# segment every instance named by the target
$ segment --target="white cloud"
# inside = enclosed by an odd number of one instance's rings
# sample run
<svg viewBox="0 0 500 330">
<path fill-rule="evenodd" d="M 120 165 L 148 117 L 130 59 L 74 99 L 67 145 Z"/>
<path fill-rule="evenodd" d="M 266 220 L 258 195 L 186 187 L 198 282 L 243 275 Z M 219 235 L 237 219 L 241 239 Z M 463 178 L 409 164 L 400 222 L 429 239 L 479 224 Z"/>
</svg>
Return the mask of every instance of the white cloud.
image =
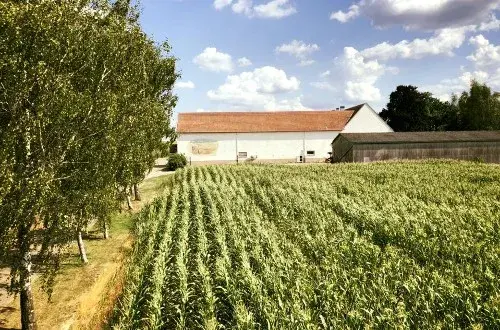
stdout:
<svg viewBox="0 0 500 330">
<path fill-rule="evenodd" d="M 232 0 L 215 0 L 213 4 L 213 7 L 214 5 L 215 9 L 220 10 L 227 6 L 229 6 L 232 2 Z"/>
<path fill-rule="evenodd" d="M 427 91 L 431 93 L 436 97 L 444 101 L 449 101 L 452 95 L 459 93 L 468 89 L 472 80 L 475 80 L 479 82 L 483 83 L 487 81 L 489 77 L 488 73 L 481 71 L 476 71 L 472 72 L 464 72 L 457 78 L 449 79 L 445 79 L 441 81 L 437 84 L 425 85 L 419 88 L 422 91 Z"/>
<path fill-rule="evenodd" d="M 440 55 L 453 56 L 455 50 L 463 45 L 468 33 L 479 30 L 495 29 L 496 18 L 492 15 L 488 24 L 480 26 L 471 25 L 453 28 L 446 28 L 435 31 L 433 36 L 427 39 L 404 40 L 394 44 L 384 42 L 358 52 L 355 48 L 346 47 L 343 56 L 336 60 L 336 64 L 343 73 L 339 79 L 345 83 L 345 97 L 350 101 L 361 100 L 376 102 L 382 97 L 380 91 L 376 86 L 377 80 L 387 72 L 397 74 L 399 69 L 382 64 L 392 59 L 420 59 L 427 56 Z M 474 63 L 474 68 L 470 70 L 463 69 L 461 75 L 457 78 L 443 80 L 437 84 L 425 86 L 425 90 L 429 90 L 442 99 L 449 99 L 451 94 L 462 91 L 467 89 L 471 79 L 475 79 L 489 84 L 494 88 L 500 80 L 500 74 L 494 73 L 497 69 L 500 73 L 500 47 L 493 45 L 481 35 L 479 35 L 470 39 L 470 43 L 476 47 L 475 52 L 466 58 Z M 401 11 L 416 10 L 415 4 L 410 2 L 402 2 L 397 9 Z M 423 1 L 422 10 L 426 11 L 438 8 L 437 2 L 429 3 Z M 448 0 L 440 0 L 444 3 Z"/>
<path fill-rule="evenodd" d="M 500 46 L 491 44 L 483 35 L 478 35 L 469 39 L 470 44 L 476 48 L 474 52 L 467 58 L 473 66 L 468 69 L 462 66 L 460 76 L 456 78 L 442 80 L 437 84 L 422 86 L 422 90 L 428 91 L 432 93 L 437 97 L 443 100 L 449 100 L 452 94 L 459 93 L 469 89 L 470 83 L 473 80 L 486 84 L 495 90 L 500 90 Z"/>
<path fill-rule="evenodd" d="M 226 82 L 215 90 L 208 91 L 207 95 L 210 100 L 227 104 L 234 107 L 258 107 L 271 108 L 279 103 L 275 95 L 298 90 L 301 82 L 295 77 L 288 77 L 284 71 L 270 66 L 266 66 L 249 72 L 244 72 L 238 75 L 231 75 L 227 77 Z"/>
<path fill-rule="evenodd" d="M 252 0 L 236 0 L 238 1 L 231 6 L 233 7 L 231 7 L 234 12 L 240 14 L 244 14 L 247 16 L 251 16 L 253 12 L 252 9 Z"/>
<path fill-rule="evenodd" d="M 361 102 L 367 101 L 370 102 L 375 102 L 380 101 L 382 97 L 380 91 L 372 82 L 364 81 L 347 81 L 346 85 L 345 94 L 348 100 L 352 101 L 356 101 L 361 100 Z"/>
<path fill-rule="evenodd" d="M 289 110 L 293 111 L 302 110 L 309 110 L 311 109 L 303 105 L 302 100 L 302 96 L 298 96 L 290 99 L 286 99 L 278 100 L 274 99 L 266 104 L 264 105 L 264 109 L 268 111 L 278 111 Z"/>
<path fill-rule="evenodd" d="M 345 23 L 352 19 L 356 17 L 360 14 L 358 5 L 353 5 L 350 7 L 348 12 L 338 11 L 331 14 L 330 17 L 331 20 L 336 20 L 342 23 Z"/>
<path fill-rule="evenodd" d="M 302 60 L 298 63 L 298 65 L 303 67 L 305 66 L 309 66 L 315 63 L 315 61 L 313 60 L 304 60 L 306 59 Z"/>
<path fill-rule="evenodd" d="M 251 66 L 252 64 L 252 63 L 248 58 L 244 57 L 237 59 L 238 65 L 240 67 L 244 67 Z"/>
<path fill-rule="evenodd" d="M 293 77 L 288 78 L 284 71 L 271 66 L 266 66 L 264 67 L 258 68 L 251 72 L 244 72 L 238 75 L 232 75 L 228 76 L 225 84 L 219 87 L 216 94 L 220 95 L 224 94 L 224 91 L 249 91 L 268 94 L 274 94 L 298 90 L 300 82 L 297 78 Z"/>
<path fill-rule="evenodd" d="M 220 10 L 224 9 L 232 4 L 231 8 L 233 12 L 244 15 L 251 18 L 254 17 L 262 18 L 279 19 L 298 13 L 296 9 L 288 0 L 273 0 L 266 3 L 254 6 L 252 0 L 215 0 L 213 3 L 215 9 Z"/>
<path fill-rule="evenodd" d="M 265 4 L 259 5 L 254 7 L 254 10 L 257 17 L 266 18 L 281 18 L 289 16 L 298 12 L 295 7 L 289 3 L 289 0 L 274 0 Z"/>
<path fill-rule="evenodd" d="M 385 67 L 376 60 L 367 61 L 361 53 L 352 47 L 345 47 L 343 56 L 339 59 L 335 60 L 337 64 L 342 66 L 345 72 L 347 77 L 358 79 L 359 78 L 374 80 L 385 72 Z"/>
<path fill-rule="evenodd" d="M 496 46 L 492 44 L 482 35 L 478 35 L 469 39 L 472 45 L 476 47 L 476 49 L 474 53 L 467 57 L 467 59 L 473 62 L 478 69 L 490 71 L 496 69 L 500 66 L 500 46 Z"/>
<path fill-rule="evenodd" d="M 500 28 L 500 22 L 495 15 L 491 15 L 490 20 L 487 22 L 482 22 L 478 28 L 479 31 L 484 31 L 499 30 Z"/>
<path fill-rule="evenodd" d="M 308 58 L 311 54 L 320 50 L 320 47 L 316 44 L 307 44 L 302 41 L 294 40 L 287 44 L 283 44 L 276 47 L 275 51 L 278 53 L 285 53 L 295 57 L 301 61 L 297 64 L 300 66 L 309 66 L 315 63 L 315 61 Z"/>
<path fill-rule="evenodd" d="M 316 44 L 307 44 L 302 41 L 294 40 L 287 44 L 283 44 L 275 48 L 276 53 L 286 53 L 290 55 L 294 56 L 300 59 L 305 59 L 313 53 L 319 50 L 321 48 Z"/>
<path fill-rule="evenodd" d="M 321 78 L 325 78 L 331 75 L 331 71 L 329 70 L 323 72 L 319 75 Z"/>
<path fill-rule="evenodd" d="M 348 12 L 339 11 L 331 14 L 331 19 L 335 19 L 343 23 L 360 15 L 368 17 L 376 27 L 385 27 L 393 25 L 402 25 L 407 28 L 418 29 L 431 30 L 450 27 L 457 27 L 481 24 L 491 15 L 494 10 L 499 8 L 500 4 L 500 0 L 360 0 L 349 8 Z"/>
<path fill-rule="evenodd" d="M 181 89 L 193 89 L 195 88 L 195 84 L 191 81 L 185 81 L 187 82 L 179 81 L 175 83 L 175 87 Z"/>
<path fill-rule="evenodd" d="M 398 58 L 409 59 L 419 59 L 429 55 L 435 55 L 444 54 L 450 56 L 454 55 L 453 50 L 458 48 L 463 44 L 468 28 L 456 28 L 452 29 L 444 29 L 436 32 L 433 37 L 426 39 L 415 39 L 411 41 L 403 40 L 396 44 L 392 44 L 385 42 L 379 44 L 373 47 L 361 51 L 362 55 L 367 58 L 373 59 L 386 60 Z"/>
<path fill-rule="evenodd" d="M 357 49 L 350 47 L 345 47 L 343 55 L 339 58 L 334 59 L 336 65 L 344 82 L 344 93 L 347 100 L 358 102 L 377 102 L 381 100 L 381 95 L 380 91 L 375 85 L 379 78 L 387 72 L 393 73 L 397 73 L 397 69 L 392 67 L 387 67 L 376 60 L 367 60 Z"/>
<path fill-rule="evenodd" d="M 192 61 L 201 68 L 205 70 L 217 72 L 231 72 L 233 68 L 232 57 L 228 54 L 217 51 L 217 49 L 212 47 L 208 47 L 200 54 L 196 56 Z"/>
<path fill-rule="evenodd" d="M 322 81 L 318 82 L 311 82 L 310 85 L 318 89 L 332 91 L 338 91 L 336 90 L 338 89 L 329 82 L 325 81 Z"/>
<path fill-rule="evenodd" d="M 365 58 L 361 52 L 352 47 L 345 47 L 342 55 L 334 59 L 334 67 L 330 70 L 325 71 L 319 74 L 321 80 L 312 82 L 309 85 L 315 88 L 326 91 L 338 102 L 343 103 L 355 103 L 370 102 L 377 105 L 382 101 L 382 94 L 380 90 L 376 85 L 378 81 L 384 74 L 389 73 L 395 74 L 398 73 L 398 69 L 382 64 L 377 60 Z"/>
<path fill-rule="evenodd" d="M 493 88 L 493 90 L 497 92 L 500 91 L 500 68 L 497 69 L 497 70 L 492 73 L 489 77 L 487 81 L 487 84 Z"/>
</svg>

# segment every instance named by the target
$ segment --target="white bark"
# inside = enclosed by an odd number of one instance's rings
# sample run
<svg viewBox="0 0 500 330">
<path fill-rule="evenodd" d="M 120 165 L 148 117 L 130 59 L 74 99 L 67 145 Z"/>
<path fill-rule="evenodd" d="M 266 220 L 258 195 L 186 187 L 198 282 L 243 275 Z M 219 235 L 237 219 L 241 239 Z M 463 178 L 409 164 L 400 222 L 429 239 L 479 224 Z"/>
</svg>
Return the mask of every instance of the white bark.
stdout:
<svg viewBox="0 0 500 330">
<path fill-rule="evenodd" d="M 104 239 L 108 239 L 109 237 L 109 235 L 108 226 L 106 222 L 104 222 L 103 231 Z"/>
<path fill-rule="evenodd" d="M 141 196 L 138 184 L 134 184 L 134 192 L 135 194 L 134 199 L 137 201 L 141 201 Z"/>
<path fill-rule="evenodd" d="M 84 244 L 81 231 L 78 231 L 77 236 L 77 240 L 80 256 L 82 262 L 86 264 L 88 261 Z"/>
<path fill-rule="evenodd" d="M 128 210 L 133 210 L 133 207 L 131 201 L 131 194 L 128 192 L 130 192 L 132 188 L 128 189 L 127 186 L 124 190 L 124 191 L 126 198 Z"/>
<path fill-rule="evenodd" d="M 31 283 L 32 267 L 30 245 L 27 236 L 29 229 L 23 226 L 18 230 L 18 246 L 21 259 L 19 267 L 19 283 L 21 319 L 22 330 L 37 330 L 34 303 Z"/>
</svg>

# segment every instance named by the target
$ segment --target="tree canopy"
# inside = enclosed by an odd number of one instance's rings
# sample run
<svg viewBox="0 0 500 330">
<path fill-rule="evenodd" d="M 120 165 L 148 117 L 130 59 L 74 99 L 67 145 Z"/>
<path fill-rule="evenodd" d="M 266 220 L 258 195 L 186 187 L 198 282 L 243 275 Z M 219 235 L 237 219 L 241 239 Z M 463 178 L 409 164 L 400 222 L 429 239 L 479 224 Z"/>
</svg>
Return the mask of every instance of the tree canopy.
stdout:
<svg viewBox="0 0 500 330">
<path fill-rule="evenodd" d="M 398 86 L 395 91 L 391 93 L 389 102 L 379 115 L 396 131 L 411 131 L 476 130 L 500 130 L 500 99 L 489 87 L 472 80 L 470 91 L 464 91 L 460 96 L 454 95 L 450 102 L 444 102 L 434 97 L 428 92 L 419 92 L 416 86 Z"/>
<path fill-rule="evenodd" d="M 124 188 L 141 181 L 162 147 L 162 142 L 176 99 L 171 92 L 176 79 L 175 62 L 168 44 L 156 45 L 142 30 L 137 22 L 138 12 L 126 1 L 94 1 L 71 0 L 67 1 L 5 1 L 0 4 L 0 260 L 12 269 L 12 291 L 20 293 L 23 329 L 34 329 L 36 325 L 30 283 L 32 266 L 45 275 L 49 285 L 57 266 L 62 250 L 91 219 L 107 220 L 111 211 L 117 207 L 117 187 Z"/>
<path fill-rule="evenodd" d="M 465 91 L 459 96 L 453 96 L 451 104 L 457 116 L 460 129 L 465 130 L 500 130 L 500 98 L 498 93 L 493 93 L 489 87 L 483 84 L 473 81 L 469 91 Z"/>
</svg>

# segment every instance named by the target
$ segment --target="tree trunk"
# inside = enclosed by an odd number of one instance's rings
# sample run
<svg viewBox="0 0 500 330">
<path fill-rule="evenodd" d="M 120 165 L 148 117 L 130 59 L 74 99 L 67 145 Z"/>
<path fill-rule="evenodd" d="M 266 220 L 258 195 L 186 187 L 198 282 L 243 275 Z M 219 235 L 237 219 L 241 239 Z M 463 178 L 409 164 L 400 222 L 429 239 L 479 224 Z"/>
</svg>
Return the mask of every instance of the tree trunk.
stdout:
<svg viewBox="0 0 500 330">
<path fill-rule="evenodd" d="M 133 210 L 133 207 L 131 201 L 131 195 L 129 193 L 129 189 L 127 188 L 125 188 L 125 192 L 127 204 L 128 210 Z"/>
<path fill-rule="evenodd" d="M 20 293 L 21 320 L 22 328 L 24 330 L 34 330 L 37 328 L 35 314 L 34 303 L 32 294 L 31 279 L 31 254 L 28 250 L 23 257 L 21 269 L 20 274 L 20 286 L 21 284 Z"/>
<path fill-rule="evenodd" d="M 138 185 L 139 184 L 134 184 L 135 200 L 137 201 L 141 201 L 141 197 L 140 192 Z"/>
<path fill-rule="evenodd" d="M 131 198 L 134 194 L 133 190 L 133 186 L 132 184 L 129 188 L 129 192 L 128 193 Z"/>
<path fill-rule="evenodd" d="M 47 244 L 46 240 L 43 240 L 41 244 L 40 253 L 39 251 L 39 256 L 44 256 L 48 249 L 48 242 Z"/>
<path fill-rule="evenodd" d="M 106 221 L 104 221 L 103 230 L 104 239 L 108 239 L 109 237 L 108 226 Z"/>
<path fill-rule="evenodd" d="M 81 261 L 85 264 L 89 262 L 88 261 L 84 244 L 82 237 L 81 231 L 78 231 L 77 236 L 77 241 L 80 254 Z"/>
<path fill-rule="evenodd" d="M 23 227 L 19 229 L 18 240 L 18 244 L 21 256 L 21 260 L 19 272 L 20 296 L 21 322 L 23 330 L 37 330 L 34 303 L 31 282 L 31 269 L 32 265 L 31 260 L 30 244 L 27 237 L 29 229 Z"/>
</svg>

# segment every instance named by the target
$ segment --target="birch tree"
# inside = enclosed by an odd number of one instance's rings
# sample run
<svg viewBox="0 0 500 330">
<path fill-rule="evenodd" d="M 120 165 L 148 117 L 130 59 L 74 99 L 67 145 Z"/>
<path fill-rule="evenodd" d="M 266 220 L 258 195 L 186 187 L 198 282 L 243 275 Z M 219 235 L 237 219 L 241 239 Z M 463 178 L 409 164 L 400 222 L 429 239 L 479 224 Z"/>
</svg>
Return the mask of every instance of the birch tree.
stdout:
<svg viewBox="0 0 500 330">
<path fill-rule="evenodd" d="M 5 1 L 0 4 L 0 260 L 11 268 L 12 290 L 20 295 L 22 329 L 36 329 L 35 308 L 32 297 L 31 278 L 34 270 L 41 273 L 49 288 L 65 247 L 71 242 L 78 241 L 82 251 L 81 231 L 91 219 L 97 218 L 105 222 L 116 205 L 116 185 L 139 182 L 157 150 L 165 126 L 176 99 L 169 93 L 177 76 L 175 72 L 175 61 L 169 54 L 168 44 L 158 48 L 142 31 L 133 10 L 120 11 L 120 15 L 114 14 L 113 5 L 105 1 Z"/>
</svg>

